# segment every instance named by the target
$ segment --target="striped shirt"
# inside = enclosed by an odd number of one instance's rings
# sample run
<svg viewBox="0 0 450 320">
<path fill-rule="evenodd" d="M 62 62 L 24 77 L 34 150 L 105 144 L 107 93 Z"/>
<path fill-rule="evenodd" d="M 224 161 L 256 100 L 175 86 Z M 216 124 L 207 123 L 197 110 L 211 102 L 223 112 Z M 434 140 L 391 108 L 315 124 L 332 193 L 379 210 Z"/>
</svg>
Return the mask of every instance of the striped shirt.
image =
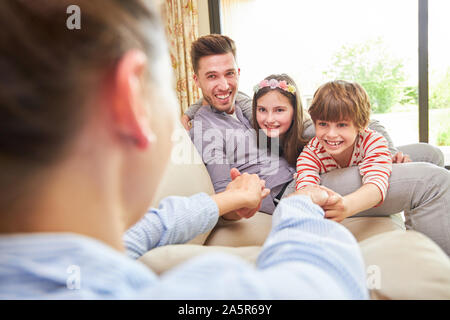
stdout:
<svg viewBox="0 0 450 320">
<path fill-rule="evenodd" d="M 382 196 L 380 204 L 384 201 L 389 184 L 388 182 L 392 169 L 392 160 L 386 139 L 381 134 L 369 129 L 364 129 L 357 137 L 351 158 L 347 167 L 354 166 L 359 166 L 359 170 L 362 177 L 363 184 L 371 183 L 377 186 Z M 319 175 L 342 167 L 327 153 L 317 137 L 314 137 L 304 148 L 302 152 L 298 157 L 296 166 L 297 172 L 296 191 L 306 186 L 320 184 L 320 177 Z"/>
</svg>

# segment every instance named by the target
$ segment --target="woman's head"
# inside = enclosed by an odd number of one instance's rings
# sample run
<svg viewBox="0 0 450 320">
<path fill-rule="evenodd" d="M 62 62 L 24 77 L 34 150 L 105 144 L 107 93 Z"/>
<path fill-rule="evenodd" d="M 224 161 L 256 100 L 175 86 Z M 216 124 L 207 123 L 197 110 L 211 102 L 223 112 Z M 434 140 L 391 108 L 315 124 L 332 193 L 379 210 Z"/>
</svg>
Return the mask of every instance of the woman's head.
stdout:
<svg viewBox="0 0 450 320">
<path fill-rule="evenodd" d="M 270 138 L 280 138 L 283 155 L 290 164 L 294 165 L 299 152 L 306 142 L 302 137 L 303 127 L 303 112 L 300 95 L 297 87 L 292 78 L 285 74 L 275 74 L 267 77 L 255 86 L 253 100 L 253 121 L 255 130 L 261 130 Z"/>
<path fill-rule="evenodd" d="M 140 145 L 144 150 L 145 138 L 133 137 L 134 132 L 150 130 L 145 120 L 155 99 L 167 102 L 159 104 L 158 119 L 151 118 L 151 126 L 163 122 L 162 127 L 169 127 L 166 122 L 171 121 L 168 110 L 173 109 L 168 100 L 163 100 L 164 95 L 171 96 L 171 75 L 164 35 L 158 16 L 145 0 L 120 1 L 116 0 L 85 0 L 19 1 L 1 1 L 0 6 L 0 132 L 0 211 L 14 210 L 19 198 L 24 201 L 30 198 L 37 185 L 46 181 L 36 181 L 35 177 L 69 157 L 73 151 L 75 142 L 86 125 L 95 121 L 105 126 L 98 126 L 98 132 L 118 133 L 112 140 L 123 143 L 140 141 Z M 65 23 L 71 14 L 65 12 L 70 5 L 78 5 L 81 13 L 81 29 L 69 30 Z M 123 167 L 134 183 L 141 182 L 130 168 Z M 145 210 L 151 199 L 140 199 L 138 207 Z M 137 99 L 124 100 L 112 99 L 113 95 L 125 97 L 129 93 Z M 118 196 L 130 199 L 133 190 L 129 190 Z M 128 124 L 135 120 L 137 129 L 132 131 Z M 94 144 L 96 137 L 91 140 L 86 142 Z M 90 154 L 85 154 L 85 158 L 89 161 Z M 147 101 L 144 106 L 140 105 L 141 101 Z M 140 98 L 141 93 L 149 99 Z M 104 159 L 105 165 L 110 159 Z M 127 186 L 134 184 L 128 181 Z M 149 198 L 152 192 L 147 192 Z"/>
<path fill-rule="evenodd" d="M 370 120 L 370 103 L 368 94 L 360 84 L 340 80 L 336 80 L 324 84 L 317 89 L 315 93 L 310 107 L 308 111 L 314 123 L 320 120 L 329 122 L 352 121 L 354 125 L 357 129 L 361 130 L 367 127 Z"/>
</svg>

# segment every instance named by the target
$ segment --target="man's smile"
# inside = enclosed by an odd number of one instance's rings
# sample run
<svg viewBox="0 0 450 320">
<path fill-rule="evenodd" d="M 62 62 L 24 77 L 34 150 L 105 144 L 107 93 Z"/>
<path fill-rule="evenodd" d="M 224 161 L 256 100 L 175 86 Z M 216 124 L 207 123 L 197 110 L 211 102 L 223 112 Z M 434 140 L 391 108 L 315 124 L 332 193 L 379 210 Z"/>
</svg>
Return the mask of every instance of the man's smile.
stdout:
<svg viewBox="0 0 450 320">
<path fill-rule="evenodd" d="M 230 97 L 232 93 L 231 89 L 229 92 L 224 94 L 222 93 L 223 94 L 218 94 L 214 95 L 215 98 L 223 102 L 226 102 Z"/>
</svg>

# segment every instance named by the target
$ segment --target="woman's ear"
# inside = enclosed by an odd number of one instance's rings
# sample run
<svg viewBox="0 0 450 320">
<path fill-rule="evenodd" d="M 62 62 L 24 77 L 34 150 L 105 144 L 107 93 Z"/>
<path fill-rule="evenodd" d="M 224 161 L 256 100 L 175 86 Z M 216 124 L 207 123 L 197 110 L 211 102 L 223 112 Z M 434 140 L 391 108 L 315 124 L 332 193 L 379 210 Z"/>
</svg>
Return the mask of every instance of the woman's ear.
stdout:
<svg viewBox="0 0 450 320">
<path fill-rule="evenodd" d="M 118 64 L 114 78 L 114 99 L 112 103 L 113 118 L 119 135 L 129 141 L 132 141 L 138 148 L 145 149 L 155 140 L 155 136 L 150 127 L 150 110 L 146 96 L 149 89 L 143 81 L 148 68 L 147 61 L 147 56 L 140 50 L 135 49 L 127 52 L 123 55 Z"/>
</svg>

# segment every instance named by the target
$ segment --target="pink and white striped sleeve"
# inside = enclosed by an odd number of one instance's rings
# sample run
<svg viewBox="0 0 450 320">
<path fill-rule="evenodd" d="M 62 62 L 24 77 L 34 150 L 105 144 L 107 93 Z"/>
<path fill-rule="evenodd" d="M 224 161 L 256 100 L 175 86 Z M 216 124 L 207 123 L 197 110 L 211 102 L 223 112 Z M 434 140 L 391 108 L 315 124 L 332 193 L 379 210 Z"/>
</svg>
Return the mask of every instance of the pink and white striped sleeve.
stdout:
<svg viewBox="0 0 450 320">
<path fill-rule="evenodd" d="M 304 148 L 297 160 L 296 165 L 297 176 L 296 183 L 296 190 L 298 190 L 309 185 L 318 185 L 320 182 L 320 177 L 319 175 L 322 164 L 321 161 L 316 153 L 310 146 L 308 143 Z"/>
<path fill-rule="evenodd" d="M 389 178 L 392 171 L 392 161 L 391 156 L 386 139 L 381 135 L 372 131 L 368 131 L 366 136 L 365 136 L 361 145 L 364 153 L 364 159 L 359 165 L 360 174 L 363 176 L 362 180 L 363 184 L 371 183 L 377 186 L 381 193 L 382 199 L 377 206 L 379 206 L 385 199 L 389 184 Z"/>
</svg>

